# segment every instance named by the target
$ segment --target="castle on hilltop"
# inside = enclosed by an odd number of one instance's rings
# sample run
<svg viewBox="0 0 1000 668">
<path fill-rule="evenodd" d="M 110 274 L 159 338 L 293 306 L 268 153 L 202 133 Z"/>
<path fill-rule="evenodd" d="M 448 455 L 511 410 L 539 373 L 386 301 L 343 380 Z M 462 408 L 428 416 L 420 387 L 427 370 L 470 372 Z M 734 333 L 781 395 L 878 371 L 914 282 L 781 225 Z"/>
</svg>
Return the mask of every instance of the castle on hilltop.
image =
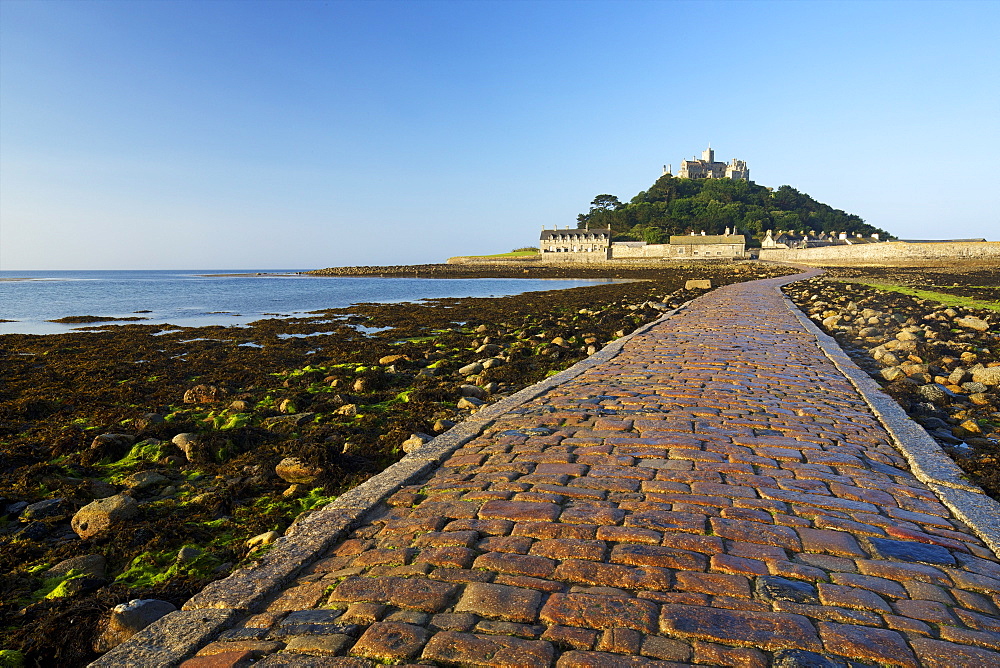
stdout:
<svg viewBox="0 0 1000 668">
<path fill-rule="evenodd" d="M 715 151 L 709 146 L 702 154 L 702 159 L 683 160 L 677 176 L 683 178 L 697 179 L 702 178 L 724 178 L 734 180 L 742 180 L 749 181 L 749 169 L 745 161 L 734 159 L 727 163 L 715 161 Z M 664 166 L 663 175 L 670 174 L 672 170 L 669 166 Z"/>
</svg>

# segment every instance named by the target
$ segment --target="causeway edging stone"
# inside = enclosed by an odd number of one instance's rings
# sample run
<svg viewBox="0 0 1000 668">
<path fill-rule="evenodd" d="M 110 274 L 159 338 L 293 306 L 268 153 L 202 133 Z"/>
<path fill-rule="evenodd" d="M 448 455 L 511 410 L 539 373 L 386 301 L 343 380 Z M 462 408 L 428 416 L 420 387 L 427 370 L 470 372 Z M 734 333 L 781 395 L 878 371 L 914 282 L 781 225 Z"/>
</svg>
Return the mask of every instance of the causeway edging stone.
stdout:
<svg viewBox="0 0 1000 668">
<path fill-rule="evenodd" d="M 184 604 L 181 611 L 166 616 L 89 665 L 94 668 L 118 668 L 128 666 L 158 667 L 175 665 L 192 654 L 204 642 L 227 628 L 240 613 L 245 614 L 273 595 L 346 535 L 387 498 L 401 487 L 419 480 L 463 445 L 479 435 L 499 417 L 618 355 L 627 343 L 686 307 L 687 302 L 628 334 L 608 343 L 598 351 L 568 368 L 479 410 L 468 419 L 429 441 L 391 466 L 321 508 L 295 521 L 258 562 L 207 585 Z M 195 634 L 196 619 L 203 619 L 206 631 Z"/>
<path fill-rule="evenodd" d="M 966 479 L 961 469 L 926 431 L 923 427 L 910 418 L 898 403 L 882 391 L 880 386 L 847 355 L 833 337 L 824 332 L 785 295 L 784 300 L 787 306 L 804 327 L 815 337 L 821 350 L 853 385 L 892 437 L 894 444 L 907 461 L 916 477 L 930 486 L 947 506 L 964 522 L 996 553 L 1000 554 L 1000 503 L 985 494 L 983 490 Z"/>
<path fill-rule="evenodd" d="M 238 615 L 240 611 L 228 609 L 177 611 L 170 613 L 139 632 L 128 641 L 111 650 L 89 665 L 95 668 L 126 667 L 131 668 L 152 668 L 174 665 L 191 652 L 190 648 L 200 645 L 228 626 Z"/>
</svg>

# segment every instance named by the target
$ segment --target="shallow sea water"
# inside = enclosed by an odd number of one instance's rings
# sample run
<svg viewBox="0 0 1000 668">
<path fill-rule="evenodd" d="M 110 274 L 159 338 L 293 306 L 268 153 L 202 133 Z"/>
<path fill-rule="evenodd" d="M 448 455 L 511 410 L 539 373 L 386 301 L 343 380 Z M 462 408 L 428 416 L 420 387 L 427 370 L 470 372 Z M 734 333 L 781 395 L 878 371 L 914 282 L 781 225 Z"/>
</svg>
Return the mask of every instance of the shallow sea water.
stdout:
<svg viewBox="0 0 1000 668">
<path fill-rule="evenodd" d="M 574 279 L 446 279 L 346 277 L 316 277 L 297 274 L 297 270 L 224 270 L 180 271 L 160 270 L 150 271 L 0 271 L 0 319 L 15 322 L 0 322 L 0 333 L 53 334 L 106 323 L 64 324 L 47 321 L 69 316 L 142 317 L 140 324 L 171 324 L 180 326 L 243 325 L 267 317 L 300 315 L 309 311 L 346 307 L 356 303 L 417 301 L 432 298 L 499 297 L 535 291 L 578 287 L 613 281 Z"/>
</svg>

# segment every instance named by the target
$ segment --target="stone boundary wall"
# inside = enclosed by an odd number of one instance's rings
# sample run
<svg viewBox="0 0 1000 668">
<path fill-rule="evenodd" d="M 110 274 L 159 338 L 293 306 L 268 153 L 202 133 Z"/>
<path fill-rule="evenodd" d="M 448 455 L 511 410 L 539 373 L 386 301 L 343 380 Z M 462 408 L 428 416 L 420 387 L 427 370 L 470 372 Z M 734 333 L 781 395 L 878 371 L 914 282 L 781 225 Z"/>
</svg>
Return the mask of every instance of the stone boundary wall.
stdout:
<svg viewBox="0 0 1000 668">
<path fill-rule="evenodd" d="M 1000 259 L 1000 241 L 986 242 L 956 242 L 922 243 L 890 242 L 855 245 L 821 247 L 808 249 L 761 249 L 759 259 L 768 261 L 793 262 L 804 264 L 878 264 L 914 260 L 959 259 Z"/>
<path fill-rule="evenodd" d="M 616 257 L 610 260 L 602 253 L 546 253 L 544 257 L 500 258 L 492 258 L 461 256 L 449 258 L 446 264 L 459 265 L 499 266 L 501 267 L 567 265 L 576 264 L 600 264 L 609 267 L 634 266 L 639 267 L 681 262 L 734 261 L 747 260 L 751 257 L 699 256 L 684 255 L 675 257 L 662 257 L 637 255 L 633 257 L 618 257 L 616 252 Z"/>
<path fill-rule="evenodd" d="M 611 248 L 612 258 L 616 260 L 630 258 L 642 258 L 671 259 L 669 244 L 647 244 L 643 246 L 633 246 L 615 245 L 613 244 Z"/>
</svg>

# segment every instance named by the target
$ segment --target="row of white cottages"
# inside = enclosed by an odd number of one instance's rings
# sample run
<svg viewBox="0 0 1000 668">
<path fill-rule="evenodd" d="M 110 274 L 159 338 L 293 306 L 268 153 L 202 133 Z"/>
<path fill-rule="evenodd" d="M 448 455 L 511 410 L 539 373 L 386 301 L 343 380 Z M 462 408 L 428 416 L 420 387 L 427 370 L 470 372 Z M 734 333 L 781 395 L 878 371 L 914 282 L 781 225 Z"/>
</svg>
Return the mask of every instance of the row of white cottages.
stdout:
<svg viewBox="0 0 1000 668">
<path fill-rule="evenodd" d="M 671 235 L 667 244 L 648 244 L 644 242 L 612 242 L 612 229 L 581 229 L 568 227 L 563 229 L 542 230 L 539 245 L 540 254 L 578 254 L 589 259 L 603 255 L 607 259 L 634 258 L 674 258 L 725 259 L 746 257 L 745 236 L 731 233 L 727 229 L 724 235 L 707 235 L 703 232 L 698 235 Z M 563 255 L 562 258 L 571 259 Z"/>
</svg>

